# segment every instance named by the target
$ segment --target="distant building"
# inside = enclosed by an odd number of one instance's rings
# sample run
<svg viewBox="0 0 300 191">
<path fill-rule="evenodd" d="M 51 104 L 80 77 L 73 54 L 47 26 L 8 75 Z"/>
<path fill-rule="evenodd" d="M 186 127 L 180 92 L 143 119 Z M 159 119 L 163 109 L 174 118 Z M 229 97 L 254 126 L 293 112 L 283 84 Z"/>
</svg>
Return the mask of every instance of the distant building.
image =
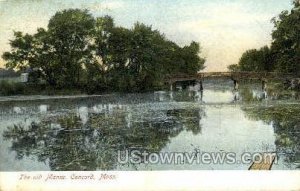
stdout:
<svg viewBox="0 0 300 191">
<path fill-rule="evenodd" d="M 29 82 L 28 81 L 29 73 L 21 73 L 20 80 L 20 82 L 25 83 Z"/>
</svg>

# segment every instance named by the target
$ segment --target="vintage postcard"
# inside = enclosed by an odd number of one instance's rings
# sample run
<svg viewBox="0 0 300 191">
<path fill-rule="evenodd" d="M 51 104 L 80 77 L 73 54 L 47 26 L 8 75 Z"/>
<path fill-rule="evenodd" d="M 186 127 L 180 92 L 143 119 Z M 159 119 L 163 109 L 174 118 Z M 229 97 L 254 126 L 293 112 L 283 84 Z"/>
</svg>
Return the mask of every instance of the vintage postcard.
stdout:
<svg viewBox="0 0 300 191">
<path fill-rule="evenodd" d="M 300 190 L 300 2 L 295 0 L 5 0 L 0 1 L 0 190 L 168 190 Z"/>
</svg>

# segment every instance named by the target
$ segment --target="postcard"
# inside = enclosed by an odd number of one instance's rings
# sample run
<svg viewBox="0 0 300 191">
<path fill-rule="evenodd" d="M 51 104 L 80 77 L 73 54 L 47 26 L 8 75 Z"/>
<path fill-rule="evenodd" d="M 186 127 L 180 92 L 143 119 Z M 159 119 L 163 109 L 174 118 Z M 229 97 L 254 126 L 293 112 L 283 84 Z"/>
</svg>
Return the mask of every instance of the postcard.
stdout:
<svg viewBox="0 0 300 191">
<path fill-rule="evenodd" d="M 296 0 L 106 0 L 0 0 L 0 181 L 0 190 L 202 190 L 300 190 L 300 2 Z"/>
</svg>

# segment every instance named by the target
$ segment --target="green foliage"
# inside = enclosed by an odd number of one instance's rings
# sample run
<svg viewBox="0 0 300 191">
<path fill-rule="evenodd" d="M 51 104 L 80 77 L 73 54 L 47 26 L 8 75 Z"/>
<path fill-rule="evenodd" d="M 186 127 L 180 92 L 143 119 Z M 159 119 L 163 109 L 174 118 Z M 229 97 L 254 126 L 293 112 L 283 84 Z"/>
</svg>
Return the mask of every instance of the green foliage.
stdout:
<svg viewBox="0 0 300 191">
<path fill-rule="evenodd" d="M 136 23 L 132 29 L 128 29 L 115 26 L 114 21 L 110 16 L 106 16 L 95 18 L 90 15 L 87 10 L 70 9 L 56 13 L 50 20 L 47 29 L 40 28 L 36 34 L 32 35 L 15 32 L 15 39 L 10 41 L 11 48 L 11 52 L 5 52 L 2 57 L 7 61 L 6 67 L 21 70 L 28 68 L 34 69 L 34 82 L 40 82 L 39 78 L 46 81 L 50 86 L 58 88 L 82 88 L 90 93 L 105 90 L 130 91 L 139 91 L 150 90 L 163 87 L 164 76 L 168 74 L 175 74 L 179 73 L 194 74 L 203 69 L 205 60 L 199 56 L 200 52 L 200 45 L 193 41 L 189 46 L 181 47 L 165 38 L 166 37 L 157 30 L 153 30 L 151 26 L 147 26 L 141 23 Z"/>
<path fill-rule="evenodd" d="M 83 66 L 88 63 L 90 56 L 89 43 L 90 41 L 89 36 L 94 28 L 94 18 L 85 11 L 83 11 L 76 9 L 72 9 L 56 13 L 50 20 L 48 26 L 48 30 L 40 28 L 36 34 L 32 35 L 27 34 L 23 35 L 22 32 L 14 32 L 15 39 L 10 41 L 11 48 L 12 48 L 11 52 L 4 52 L 3 57 L 7 62 L 6 66 L 9 68 L 20 69 L 29 68 L 39 70 L 43 76 L 42 76 L 51 86 L 74 86 L 78 84 L 80 80 L 80 76 L 83 71 Z"/>
<path fill-rule="evenodd" d="M 179 73 L 190 74 L 195 74 L 200 70 L 204 69 L 205 58 L 200 58 L 198 55 L 200 51 L 200 47 L 199 43 L 195 42 L 193 42 L 188 46 L 186 46 L 182 48 L 177 49 L 176 53 L 177 55 L 177 59 L 176 57 L 177 63 L 175 60 L 175 62 L 179 67 L 177 72 Z"/>
<path fill-rule="evenodd" d="M 299 2 L 295 1 L 294 5 L 296 6 L 290 11 L 283 11 L 278 17 L 273 19 L 273 23 L 274 23 L 276 30 L 273 31 L 272 36 L 273 40 L 272 47 L 273 51 L 276 52 L 276 70 L 284 72 L 291 73 L 300 72 L 300 15 Z"/>
<path fill-rule="evenodd" d="M 90 43 L 90 36 L 95 25 L 95 20 L 86 10 L 84 11 L 76 9 L 71 9 L 56 13 L 50 20 L 48 26 L 48 33 L 50 40 L 46 45 L 51 47 L 55 51 L 50 54 L 52 59 L 54 58 L 54 63 L 57 67 L 53 67 L 56 77 L 56 81 L 63 86 L 77 86 L 80 82 L 80 77 L 83 71 L 85 65 L 91 64 L 89 60 L 91 58 Z"/>
<path fill-rule="evenodd" d="M 274 25 L 274 29 L 272 33 L 272 37 L 273 41 L 270 48 L 266 46 L 258 50 L 254 49 L 246 51 L 242 56 L 239 62 L 238 68 L 242 71 L 275 71 L 279 73 L 288 73 L 299 74 L 300 70 L 300 12 L 299 1 L 297 0 L 293 2 L 294 8 L 290 11 L 283 11 L 279 16 L 272 19 Z"/>
<path fill-rule="evenodd" d="M 272 57 L 272 53 L 269 47 L 266 46 L 258 50 L 256 49 L 247 50 L 242 56 L 240 59 L 238 67 L 240 71 L 272 71 L 274 67 L 273 67 L 272 63 L 273 63 Z"/>
<path fill-rule="evenodd" d="M 236 72 L 240 71 L 239 65 L 235 64 L 231 64 L 233 65 L 230 65 L 227 67 L 230 72 Z"/>
<path fill-rule="evenodd" d="M 1 80 L 0 83 L 0 95 L 3 96 L 17 95 L 24 94 L 25 90 L 25 85 L 21 83 L 12 82 L 3 80 Z"/>
</svg>

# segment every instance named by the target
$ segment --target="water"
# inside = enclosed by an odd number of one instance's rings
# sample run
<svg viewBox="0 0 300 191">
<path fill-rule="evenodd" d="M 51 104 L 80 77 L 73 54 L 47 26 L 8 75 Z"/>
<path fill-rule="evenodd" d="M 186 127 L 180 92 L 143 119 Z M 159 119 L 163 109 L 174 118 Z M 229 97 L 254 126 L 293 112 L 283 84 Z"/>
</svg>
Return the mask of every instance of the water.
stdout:
<svg viewBox="0 0 300 191">
<path fill-rule="evenodd" d="M 66 97 L 62 99 L 47 97 L 23 97 L 1 98 L 0 109 L 0 171 L 87 170 L 207 170 L 214 169 L 247 170 L 251 163 L 250 159 L 242 163 L 238 161 L 244 153 L 271 152 L 277 152 L 278 158 L 272 169 L 298 169 L 300 160 L 300 105 L 295 92 L 281 97 L 275 92 L 261 92 L 259 83 L 241 84 L 239 91 L 232 91 L 232 81 L 206 81 L 204 85 L 204 93 L 187 91 L 173 92 L 162 91 L 139 94 L 114 94 L 101 96 L 81 97 Z M 185 159 L 168 163 L 154 162 L 155 157 L 147 157 L 138 162 L 134 161 L 118 161 L 118 151 L 154 153 L 158 155 L 180 153 L 186 153 L 192 156 L 199 156 L 204 153 L 219 153 L 223 154 L 234 153 L 237 161 L 225 162 L 211 162 L 206 163 L 197 160 L 190 162 Z"/>
</svg>

